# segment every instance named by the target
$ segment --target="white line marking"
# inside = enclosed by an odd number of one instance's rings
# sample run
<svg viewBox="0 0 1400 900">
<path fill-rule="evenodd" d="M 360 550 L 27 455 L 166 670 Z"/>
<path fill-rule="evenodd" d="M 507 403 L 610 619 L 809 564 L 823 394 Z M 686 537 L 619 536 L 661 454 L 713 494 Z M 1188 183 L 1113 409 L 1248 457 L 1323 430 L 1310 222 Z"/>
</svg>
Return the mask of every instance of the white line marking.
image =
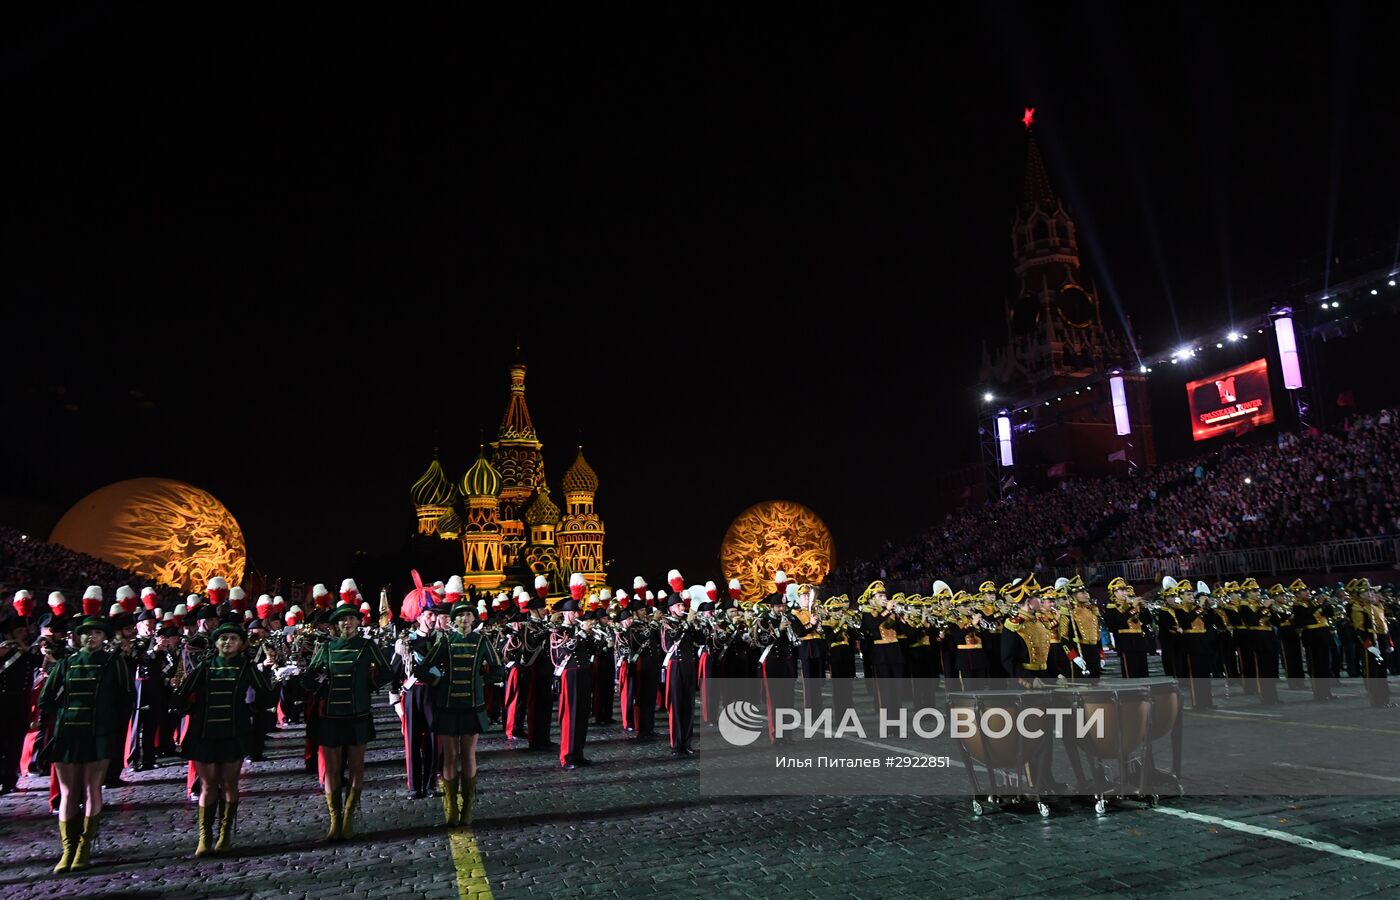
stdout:
<svg viewBox="0 0 1400 900">
<path fill-rule="evenodd" d="M 1310 766 L 1285 762 L 1276 762 L 1272 764 L 1277 766 L 1323 773 L 1341 775 L 1400 783 L 1400 777 L 1387 776 L 1354 771 Z"/>
<path fill-rule="evenodd" d="M 877 748 L 897 752 L 909 756 L 923 757 L 930 754 L 912 751 L 907 748 L 866 739 L 856 738 L 850 738 L 853 742 Z"/>
<path fill-rule="evenodd" d="M 1228 819 L 1170 808 L 1158 806 L 1149 808 L 1154 812 L 1202 823 L 1216 825 L 1256 836 L 1270 838 L 1306 848 L 1339 856 L 1344 858 L 1366 862 L 1395 869 L 1400 869 L 1400 860 L 1346 848 L 1327 842 L 1317 841 L 1280 831 L 1247 824 Z"/>
<path fill-rule="evenodd" d="M 1248 716 L 1272 718 L 1282 718 L 1281 714 L 1254 712 L 1216 708 L 1210 712 L 1218 714 Z"/>
</svg>

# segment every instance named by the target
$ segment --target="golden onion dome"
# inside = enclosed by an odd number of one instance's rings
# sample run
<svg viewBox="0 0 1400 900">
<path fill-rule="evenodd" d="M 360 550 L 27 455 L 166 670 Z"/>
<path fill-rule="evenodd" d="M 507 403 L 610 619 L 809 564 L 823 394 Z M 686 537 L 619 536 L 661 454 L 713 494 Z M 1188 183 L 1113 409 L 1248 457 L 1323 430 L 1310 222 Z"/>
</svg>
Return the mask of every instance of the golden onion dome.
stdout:
<svg viewBox="0 0 1400 900">
<path fill-rule="evenodd" d="M 560 510 L 549 497 L 548 487 L 541 487 L 537 493 L 534 500 L 527 509 L 524 515 L 524 521 L 530 526 L 557 525 L 561 517 Z"/>
<path fill-rule="evenodd" d="M 577 457 L 563 477 L 562 484 L 566 493 L 596 492 L 599 482 L 597 475 L 585 459 L 580 445 Z"/>
<path fill-rule="evenodd" d="M 502 488 L 502 479 L 500 474 L 484 457 L 484 444 L 479 453 L 479 458 L 466 473 L 463 477 L 461 489 L 463 495 L 469 497 L 498 496 Z"/>
<path fill-rule="evenodd" d="M 465 524 L 456 511 L 449 511 L 436 521 L 436 532 L 439 537 L 446 539 L 452 539 L 460 537 L 465 529 Z"/>
<path fill-rule="evenodd" d="M 427 470 L 411 487 L 411 496 L 415 507 L 445 507 L 453 505 L 456 500 L 456 489 L 448 480 L 435 452 L 433 460 Z"/>
</svg>

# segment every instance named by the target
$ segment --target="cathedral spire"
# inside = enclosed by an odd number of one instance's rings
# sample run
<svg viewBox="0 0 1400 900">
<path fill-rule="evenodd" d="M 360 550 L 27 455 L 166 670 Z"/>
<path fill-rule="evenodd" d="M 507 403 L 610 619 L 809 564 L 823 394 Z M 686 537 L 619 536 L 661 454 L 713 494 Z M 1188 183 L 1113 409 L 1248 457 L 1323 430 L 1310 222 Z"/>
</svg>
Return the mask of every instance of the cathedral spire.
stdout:
<svg viewBox="0 0 1400 900">
<path fill-rule="evenodd" d="M 510 368 L 510 393 L 507 407 L 499 432 L 499 438 L 504 441 L 538 441 L 528 409 L 525 396 L 525 377 L 527 369 L 518 345 L 516 357 Z"/>
</svg>

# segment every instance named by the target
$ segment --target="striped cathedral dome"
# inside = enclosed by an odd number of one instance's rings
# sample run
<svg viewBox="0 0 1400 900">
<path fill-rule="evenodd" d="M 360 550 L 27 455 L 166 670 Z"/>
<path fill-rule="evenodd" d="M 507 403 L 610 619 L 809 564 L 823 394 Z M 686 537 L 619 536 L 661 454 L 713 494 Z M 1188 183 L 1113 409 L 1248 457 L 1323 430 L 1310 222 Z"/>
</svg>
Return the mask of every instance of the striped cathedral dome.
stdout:
<svg viewBox="0 0 1400 900">
<path fill-rule="evenodd" d="M 563 477 L 562 484 L 566 493 L 591 493 L 596 492 L 599 482 L 597 475 L 585 459 L 580 445 L 577 457 Z"/>
<path fill-rule="evenodd" d="M 411 496 L 415 507 L 451 507 L 456 501 L 456 489 L 448 480 L 435 452 L 433 460 L 424 474 L 411 487 Z"/>
<path fill-rule="evenodd" d="M 502 478 L 498 471 L 484 458 L 484 445 L 479 452 L 479 458 L 466 473 L 463 477 L 461 489 L 463 496 L 470 497 L 498 496 L 502 488 Z"/>
</svg>

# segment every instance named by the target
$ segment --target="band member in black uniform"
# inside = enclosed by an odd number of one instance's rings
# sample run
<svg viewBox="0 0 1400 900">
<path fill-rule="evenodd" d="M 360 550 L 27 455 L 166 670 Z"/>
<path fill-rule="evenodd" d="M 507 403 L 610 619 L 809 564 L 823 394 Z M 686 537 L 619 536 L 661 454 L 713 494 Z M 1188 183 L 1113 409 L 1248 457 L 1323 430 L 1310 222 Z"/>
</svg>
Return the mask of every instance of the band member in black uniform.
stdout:
<svg viewBox="0 0 1400 900">
<path fill-rule="evenodd" d="M 1274 630 L 1275 618 L 1272 598 L 1261 593 L 1257 580 L 1250 578 L 1241 584 L 1245 599 L 1240 608 L 1241 628 L 1246 637 L 1241 644 L 1242 655 L 1249 657 L 1250 664 L 1245 667 L 1246 693 L 1252 672 L 1257 692 L 1261 698 L 1261 705 L 1270 706 L 1280 704 L 1277 687 L 1279 663 L 1278 644 Z"/>
<path fill-rule="evenodd" d="M 853 708 L 853 683 L 856 676 L 855 663 L 855 652 L 852 639 L 858 632 L 857 611 L 850 609 L 834 610 L 832 617 L 825 622 L 826 632 L 829 636 L 828 653 L 832 683 L 834 721 L 839 724 L 847 711 Z"/>
<path fill-rule="evenodd" d="M 262 670 L 268 681 L 269 691 L 250 700 L 253 724 L 252 738 L 247 759 L 254 762 L 266 760 L 266 736 L 277 727 L 275 710 L 277 695 L 271 677 L 276 665 L 276 658 L 270 644 L 265 621 L 255 618 L 248 621 L 247 631 L 249 644 L 248 654 Z"/>
<path fill-rule="evenodd" d="M 433 627 L 436 616 L 432 606 L 425 605 L 419 608 L 414 630 L 398 637 L 390 664 L 394 674 L 395 683 L 401 686 L 393 705 L 402 719 L 405 745 L 407 786 L 409 797 L 417 799 L 425 798 L 433 785 L 440 768 L 440 754 L 433 726 L 432 686 L 413 675 L 415 667 L 426 658 L 435 638 Z"/>
<path fill-rule="evenodd" d="M 729 604 L 724 610 L 724 616 L 716 630 L 711 653 L 715 674 L 724 688 L 717 701 L 721 708 L 737 700 L 758 701 L 754 688 L 757 683 L 751 664 L 750 649 L 750 630 L 744 619 L 742 610 L 735 604 Z"/>
<path fill-rule="evenodd" d="M 1112 579 L 1109 585 L 1110 599 L 1107 618 L 1109 627 L 1114 635 L 1116 648 L 1120 661 L 1122 678 L 1147 677 L 1147 637 L 1144 631 L 1144 621 L 1140 598 L 1132 594 L 1131 588 L 1122 577 Z"/>
<path fill-rule="evenodd" d="M 1180 605 L 1179 588 L 1183 586 L 1190 587 L 1188 582 L 1179 582 L 1170 576 L 1163 577 L 1159 594 L 1161 605 L 1156 614 L 1156 622 L 1158 641 L 1164 675 L 1171 677 L 1181 677 L 1179 668 L 1184 666 L 1181 660 L 1181 645 L 1179 639 L 1182 628 L 1176 617 Z"/>
<path fill-rule="evenodd" d="M 549 588 L 548 578 L 540 574 L 535 580 L 535 591 L 529 602 L 529 619 L 525 626 L 526 637 L 525 674 L 531 681 L 527 701 L 528 717 L 528 749 L 536 751 L 549 750 L 558 746 L 550 739 L 553 708 L 553 666 L 549 661 L 549 644 L 547 599 Z M 539 640 L 539 651 L 532 651 L 534 639 Z"/>
<path fill-rule="evenodd" d="M 593 670 L 594 712 L 596 725 L 610 725 L 614 723 L 613 710 L 615 701 L 616 661 L 613 647 L 612 632 L 608 618 L 608 611 L 612 598 L 611 592 L 606 588 L 602 588 L 594 600 L 590 600 L 590 611 L 596 640 Z"/>
<path fill-rule="evenodd" d="M 660 626 L 652 618 L 645 606 L 637 608 L 636 597 L 634 593 L 634 613 L 629 631 L 629 636 L 635 658 L 633 672 L 630 680 L 633 691 L 631 701 L 637 741 L 647 741 L 655 739 L 655 697 L 660 680 L 662 653 L 660 646 Z"/>
<path fill-rule="evenodd" d="M 25 619 L 12 613 L 0 621 L 0 797 L 17 789 L 24 741 L 33 718 L 33 702 L 32 693 L 35 674 L 44 664 L 41 654 L 30 649 L 28 641 L 29 629 Z"/>
<path fill-rule="evenodd" d="M 975 688 L 988 677 L 986 654 L 983 642 L 981 611 L 973 604 L 974 597 L 960 590 L 952 599 L 953 607 L 943 631 L 943 643 L 946 655 L 952 658 L 951 672 L 956 674 L 959 689 L 965 690 Z"/>
<path fill-rule="evenodd" d="M 1314 700 L 1318 702 L 1339 699 L 1332 693 L 1333 681 L 1333 658 L 1334 649 L 1332 624 L 1322 597 L 1313 595 L 1302 579 L 1296 579 L 1289 587 L 1294 594 L 1293 619 L 1292 623 L 1300 637 L 1304 652 Z"/>
<path fill-rule="evenodd" d="M 776 709 L 792 708 L 796 673 L 795 664 L 796 646 L 799 639 L 793 628 L 795 621 L 787 609 L 787 601 L 783 594 L 775 592 L 767 597 L 768 612 L 757 617 L 751 629 L 751 640 L 754 647 L 760 649 L 758 663 L 762 677 L 770 741 L 776 743 L 779 738 L 776 733 Z"/>
<path fill-rule="evenodd" d="M 1293 690 L 1302 690 L 1306 687 L 1303 662 L 1303 655 L 1300 631 L 1294 624 L 1293 595 L 1279 583 L 1269 587 L 1268 594 L 1273 600 L 1273 606 L 1277 636 L 1281 658 L 1288 687 Z"/>
<path fill-rule="evenodd" d="M 827 650 L 826 637 L 820 609 L 815 606 L 816 588 L 809 584 L 803 584 L 798 587 L 798 609 L 793 613 L 795 634 L 799 637 L 798 656 L 802 680 L 804 708 L 810 710 L 821 708 L 822 683 L 825 679 L 827 660 Z"/>
<path fill-rule="evenodd" d="M 593 621 L 591 613 L 584 613 L 588 618 L 581 621 L 580 604 L 587 589 L 587 583 L 582 574 L 574 573 L 570 581 L 570 597 L 558 604 L 555 611 L 563 614 L 563 623 L 550 637 L 550 658 L 554 673 L 560 680 L 559 708 L 558 713 L 560 725 L 559 759 L 562 770 L 573 770 L 576 766 L 592 764 L 584 754 L 592 702 L 594 650 Z"/>
<path fill-rule="evenodd" d="M 874 612 L 863 613 L 861 630 L 864 638 L 872 644 L 872 653 L 876 679 L 876 704 L 881 710 L 900 709 L 903 701 L 901 689 L 904 683 L 904 664 L 900 637 L 908 634 L 908 629 L 895 614 L 884 583 L 876 580 L 866 591 L 873 598 Z"/>
<path fill-rule="evenodd" d="M 1221 596 L 1212 595 L 1204 601 L 1208 614 L 1208 619 L 1213 631 L 1215 648 L 1212 675 L 1227 678 L 1227 687 L 1232 682 L 1240 682 L 1240 660 L 1235 629 L 1240 625 L 1237 600 L 1233 598 L 1232 591 L 1237 591 L 1238 585 L 1230 581 L 1219 587 L 1218 592 Z"/>
<path fill-rule="evenodd" d="M 201 858 L 212 850 L 220 852 L 230 850 L 239 802 L 239 781 L 243 759 L 251 753 L 254 735 L 253 711 L 257 705 L 269 703 L 275 695 L 263 669 L 245 653 L 248 643 L 244 631 L 235 624 L 224 624 L 210 635 L 216 654 L 200 663 L 182 682 L 179 699 L 181 706 L 189 710 L 190 722 L 181 750 L 195 764 L 203 787 L 198 810 L 198 844 L 194 855 Z M 215 820 L 220 824 L 217 843 L 213 835 Z M 216 811 L 222 802 L 222 816 Z"/>
<path fill-rule="evenodd" d="M 110 646 L 125 657 L 128 672 L 133 671 L 142 650 L 136 640 L 136 623 L 134 615 L 126 611 L 120 603 L 113 603 L 108 611 L 108 622 L 113 626 L 114 636 Z M 128 704 L 125 709 L 126 725 L 123 731 L 122 750 L 111 758 L 103 787 L 116 788 L 130 784 L 121 778 L 122 767 L 130 749 L 131 724 L 134 718 L 134 693 L 128 695 Z M 118 588 L 119 594 L 124 594 L 128 604 L 135 602 L 135 593 L 130 587 Z"/>
<path fill-rule="evenodd" d="M 698 649 L 702 636 L 695 622 L 698 612 L 691 607 L 691 598 L 686 590 L 672 595 L 668 616 L 663 619 L 661 630 L 662 648 L 665 654 L 663 666 L 666 672 L 667 704 L 670 747 L 674 755 L 692 755 L 694 706 L 697 689 L 697 661 Z"/>
<path fill-rule="evenodd" d="M 1394 708 L 1395 704 L 1391 702 L 1383 653 L 1383 649 L 1389 642 L 1388 623 L 1379 594 L 1370 584 L 1368 579 L 1360 578 L 1348 584 L 1348 592 L 1352 598 L 1350 617 L 1353 628 L 1362 650 L 1361 656 L 1366 689 L 1370 706 L 1374 708 Z"/>
<path fill-rule="evenodd" d="M 1182 669 L 1178 671 L 1178 678 L 1188 678 L 1194 709 L 1214 709 L 1211 673 L 1214 662 L 1214 636 L 1213 617 L 1203 603 L 1209 596 L 1208 585 L 1199 581 L 1193 592 L 1188 581 L 1183 581 L 1177 591 L 1182 602 L 1176 618 L 1181 629 Z"/>
<path fill-rule="evenodd" d="M 909 630 L 906 661 L 912 692 L 911 696 L 915 708 L 930 708 L 936 703 L 936 694 L 938 667 L 938 656 L 935 646 L 937 635 L 936 625 L 929 619 L 930 607 L 918 607 L 905 615 L 904 620 Z M 951 595 L 951 590 L 946 583 L 940 580 L 933 583 L 931 597 L 940 598 Z"/>
<path fill-rule="evenodd" d="M 1004 669 L 1000 649 L 1004 620 L 1006 616 L 1001 603 L 1011 602 L 1008 593 L 1014 589 L 1022 579 L 1016 580 L 999 588 L 990 580 L 984 581 L 979 587 L 980 598 L 977 602 L 980 618 L 979 627 L 984 635 L 985 661 L 988 677 L 1002 679 L 1009 677 L 1009 673 Z"/>
<path fill-rule="evenodd" d="M 134 771 L 141 771 L 155 767 L 159 729 L 166 716 L 170 701 L 161 669 L 163 660 L 154 630 L 156 626 L 156 616 L 152 610 L 142 610 L 137 617 L 138 636 L 134 653 L 129 661 L 135 676 L 135 703 L 127 743 L 126 765 Z"/>
</svg>

